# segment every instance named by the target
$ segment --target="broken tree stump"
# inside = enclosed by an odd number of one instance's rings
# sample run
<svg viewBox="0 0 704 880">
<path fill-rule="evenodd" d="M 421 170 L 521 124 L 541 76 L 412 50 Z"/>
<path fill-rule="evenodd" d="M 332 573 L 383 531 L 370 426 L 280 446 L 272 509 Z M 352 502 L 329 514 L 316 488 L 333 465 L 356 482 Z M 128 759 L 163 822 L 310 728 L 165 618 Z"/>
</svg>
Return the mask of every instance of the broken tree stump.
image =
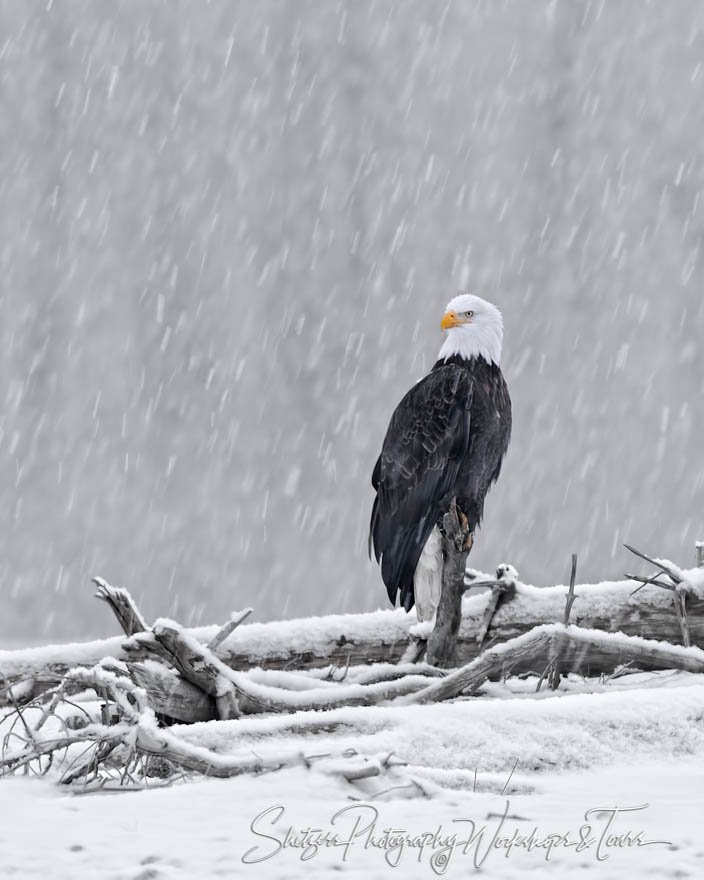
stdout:
<svg viewBox="0 0 704 880">
<path fill-rule="evenodd" d="M 443 579 L 440 600 L 436 614 L 436 622 L 428 638 L 426 660 L 430 665 L 445 668 L 456 665 L 457 638 L 462 618 L 462 600 L 465 589 L 465 578 L 466 562 L 471 546 L 471 536 L 460 521 L 456 502 L 454 498 L 449 510 L 443 517 L 442 537 L 443 559 Z"/>
<path fill-rule="evenodd" d="M 103 578 L 95 577 L 91 580 L 97 587 L 95 597 L 104 601 L 108 604 L 118 620 L 126 635 L 131 636 L 146 631 L 148 627 L 129 592 L 123 588 L 110 586 Z"/>
</svg>

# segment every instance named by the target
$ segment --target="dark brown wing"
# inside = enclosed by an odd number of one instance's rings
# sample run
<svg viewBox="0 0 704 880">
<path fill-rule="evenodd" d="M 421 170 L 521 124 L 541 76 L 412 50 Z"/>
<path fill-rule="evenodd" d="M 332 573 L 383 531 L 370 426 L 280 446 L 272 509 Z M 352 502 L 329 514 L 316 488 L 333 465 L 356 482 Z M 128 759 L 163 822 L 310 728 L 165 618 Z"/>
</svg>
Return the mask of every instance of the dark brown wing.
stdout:
<svg viewBox="0 0 704 880">
<path fill-rule="evenodd" d="M 402 605 L 408 610 L 413 606 L 413 576 L 422 550 L 432 529 L 453 497 L 458 472 L 468 450 L 470 438 L 470 416 L 473 388 L 472 374 L 466 368 L 452 364 L 437 367 L 409 391 L 393 413 L 380 455 L 372 475 L 372 483 L 377 492 L 370 524 L 370 545 L 377 561 L 381 560 L 382 577 L 393 605 L 400 589 Z"/>
</svg>

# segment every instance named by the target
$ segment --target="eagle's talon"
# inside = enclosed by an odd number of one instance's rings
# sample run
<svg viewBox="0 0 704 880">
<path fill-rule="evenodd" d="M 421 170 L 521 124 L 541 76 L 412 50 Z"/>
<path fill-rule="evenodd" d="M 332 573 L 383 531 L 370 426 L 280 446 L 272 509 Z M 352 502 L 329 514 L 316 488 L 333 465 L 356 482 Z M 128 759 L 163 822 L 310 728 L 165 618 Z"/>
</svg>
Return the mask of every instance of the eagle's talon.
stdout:
<svg viewBox="0 0 704 880">
<path fill-rule="evenodd" d="M 468 518 L 459 507 L 456 508 L 457 512 L 459 524 L 462 534 L 465 536 L 460 545 L 460 549 L 470 550 L 473 544 L 473 534 L 470 528 Z"/>
</svg>

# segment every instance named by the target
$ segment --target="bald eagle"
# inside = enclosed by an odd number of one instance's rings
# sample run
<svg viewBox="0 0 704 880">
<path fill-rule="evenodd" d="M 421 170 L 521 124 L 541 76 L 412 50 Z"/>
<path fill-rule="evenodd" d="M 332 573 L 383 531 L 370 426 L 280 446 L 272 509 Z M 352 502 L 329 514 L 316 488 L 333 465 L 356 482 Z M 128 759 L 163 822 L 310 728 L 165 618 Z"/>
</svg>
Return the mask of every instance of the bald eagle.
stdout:
<svg viewBox="0 0 704 880">
<path fill-rule="evenodd" d="M 511 400 L 499 365 L 503 338 L 503 316 L 494 305 L 477 296 L 463 293 L 450 301 L 440 325 L 447 335 L 431 372 L 411 388 L 394 411 L 371 480 L 376 494 L 371 517 L 369 543 L 381 571 L 391 604 L 395 605 L 398 592 L 402 606 L 409 612 L 415 603 L 419 620 L 433 620 L 439 601 L 442 582 L 442 520 L 454 497 L 472 535 L 481 522 L 486 492 L 498 477 L 511 433 Z"/>
</svg>

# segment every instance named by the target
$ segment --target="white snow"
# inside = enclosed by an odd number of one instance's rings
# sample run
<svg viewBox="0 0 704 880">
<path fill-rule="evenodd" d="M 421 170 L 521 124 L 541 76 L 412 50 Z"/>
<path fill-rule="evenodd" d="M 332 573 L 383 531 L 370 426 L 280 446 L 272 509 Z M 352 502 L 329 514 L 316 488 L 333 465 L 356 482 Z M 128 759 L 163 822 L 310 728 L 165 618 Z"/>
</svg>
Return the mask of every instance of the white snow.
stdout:
<svg viewBox="0 0 704 880">
<path fill-rule="evenodd" d="M 348 641 L 363 640 L 373 629 L 375 640 L 389 644 L 406 639 L 417 624 L 417 614 L 397 608 L 354 614 L 343 614 L 242 624 L 218 646 L 218 653 L 242 653 L 256 663 L 258 658 L 280 656 L 285 645 L 285 652 L 307 653 L 326 657 L 332 644 L 344 637 Z M 576 585 L 571 620 L 609 617 L 616 605 L 635 616 L 644 605 L 671 608 L 672 596 L 670 591 L 649 584 L 631 595 L 640 584 L 629 580 Z M 11 676 L 36 667 L 37 663 L 49 664 L 60 659 L 74 665 L 96 663 L 107 654 L 125 659 L 121 647 L 124 637 L 68 645 L 53 645 L 10 651 L 0 650 L 0 669 L 4 675 Z M 534 621 L 539 617 L 558 620 L 562 618 L 568 586 L 539 587 L 517 582 L 515 599 L 499 607 L 494 619 L 497 624 L 517 624 Z M 473 594 L 470 590 L 463 600 L 463 632 L 476 632 L 481 622 L 487 599 L 487 590 Z M 198 641 L 206 644 L 220 631 L 219 624 L 185 629 Z M 686 570 L 695 588 L 702 583 L 701 569 Z M 492 580 L 494 575 L 482 574 L 478 578 Z"/>
<path fill-rule="evenodd" d="M 657 564 L 662 563 L 679 577 L 681 582 L 677 589 L 681 589 L 700 598 L 704 598 L 704 567 L 699 566 L 694 568 L 684 569 L 665 559 L 656 559 Z"/>
<path fill-rule="evenodd" d="M 283 760 L 296 762 L 285 770 L 224 780 L 177 778 L 172 785 L 141 792 L 75 795 L 55 784 L 55 779 L 11 778 L 0 781 L 0 864 L 3 874 L 30 877 L 150 880 L 240 876 L 245 869 L 264 877 L 328 877 L 334 872 L 370 880 L 389 877 L 396 864 L 405 877 L 466 876 L 481 864 L 486 877 L 514 880 L 530 870 L 559 878 L 571 869 L 599 878 L 631 876 L 693 876 L 704 851 L 698 824 L 704 757 L 704 674 L 674 671 L 632 674 L 589 681 L 573 674 L 563 679 L 557 692 L 537 688 L 535 675 L 484 684 L 477 696 L 440 704 L 406 705 L 402 700 L 373 707 L 349 706 L 324 712 L 297 710 L 313 697 L 324 699 L 333 689 L 356 693 L 371 674 L 398 672 L 392 664 L 380 664 L 373 669 L 350 667 L 344 686 L 329 682 L 325 668 L 314 674 L 257 668 L 248 672 L 248 687 L 265 700 L 285 684 L 292 713 L 250 716 L 235 720 L 176 726 L 171 731 L 204 759 L 216 752 L 215 763 L 224 768 L 238 761 L 273 767 Z M 242 626 L 229 637 L 230 648 L 273 647 L 282 636 L 310 646 L 367 628 L 365 614 Z M 671 593 L 651 586 L 630 597 L 634 585 L 627 581 L 614 585 L 583 585 L 576 590 L 582 613 L 596 614 L 613 604 L 613 589 L 624 604 L 671 601 Z M 534 613 L 533 602 L 562 609 L 567 587 L 539 589 L 518 583 L 516 601 L 497 612 L 514 621 Z M 405 632 L 416 616 L 398 610 L 374 613 L 374 624 L 391 634 Z M 465 598 L 465 611 L 480 618 L 487 595 Z M 352 784 L 344 776 L 388 764 L 390 769 Z M 71 655 L 84 662 L 103 642 L 74 646 Z M 702 649 L 670 646 L 679 656 L 704 661 Z M 618 643 L 622 634 L 585 630 L 589 638 Z M 187 640 L 212 638 L 218 627 L 189 630 Z M 20 652 L 20 663 L 52 654 L 48 648 Z M 74 697 L 98 721 L 89 693 Z M 223 677 L 236 682 L 245 674 L 222 667 Z M 479 837 L 462 846 L 473 821 Z M 548 623 L 537 630 L 549 635 L 563 627 Z M 51 738 L 57 732 L 49 721 L 40 736 Z M 21 741 L 10 738 L 7 748 L 22 748 Z"/>
<path fill-rule="evenodd" d="M 435 614 L 434 612 L 432 618 L 425 620 L 421 620 L 409 627 L 409 634 L 417 638 L 427 639 L 434 628 L 435 624 Z"/>
<path fill-rule="evenodd" d="M 684 673 L 668 677 L 668 688 L 628 687 L 629 676 L 615 680 L 600 693 L 539 694 L 537 699 L 520 692 L 507 699 L 473 698 L 452 703 L 406 706 L 345 707 L 323 713 L 299 712 L 294 715 L 243 718 L 236 721 L 211 722 L 178 727 L 176 732 L 190 742 L 228 754 L 250 755 L 252 748 L 265 759 L 293 746 L 303 751 L 308 744 L 305 723 L 322 727 L 315 737 L 315 752 L 340 752 L 351 747 L 370 756 L 392 752 L 401 761 L 438 768 L 508 772 L 517 758 L 523 771 L 536 772 L 554 767 L 564 770 L 602 765 L 638 754 L 642 759 L 704 751 L 704 729 L 699 721 L 704 701 L 704 678 Z"/>
<path fill-rule="evenodd" d="M 680 673 L 630 675 L 603 683 L 599 694 L 569 693 L 569 687 L 585 686 L 570 678 L 567 693 L 534 692 L 535 680 L 490 685 L 492 695 L 440 706 L 362 708 L 177 727 L 174 732 L 201 747 L 215 748 L 223 755 L 267 756 L 283 749 L 314 755 L 335 753 L 323 772 L 299 766 L 278 772 L 226 780 L 177 781 L 170 787 L 123 794 L 74 796 L 47 780 L 17 778 L 0 781 L 0 853 L 3 875 L 97 880 L 232 877 L 251 871 L 250 876 L 302 878 L 340 874 L 372 880 L 391 877 L 396 864 L 405 877 L 467 877 L 481 865 L 485 877 L 515 879 L 529 870 L 561 879 L 570 869 L 595 878 L 699 876 L 697 865 L 704 856 L 700 830 L 701 795 L 704 785 L 704 729 L 701 724 L 704 687 L 703 677 Z M 336 772 L 347 766 L 340 753 L 353 747 L 361 757 L 376 759 L 393 751 L 396 760 L 410 763 L 404 770 L 431 796 L 411 798 L 408 790 L 363 796 Z M 324 720 L 317 733 L 294 734 L 291 721 Z M 464 845 L 473 826 L 475 842 Z"/>
<path fill-rule="evenodd" d="M 701 598 L 704 598 L 704 567 L 696 567 L 688 569 L 681 569 L 682 582 L 686 585 Z"/>
<path fill-rule="evenodd" d="M 94 664 L 107 655 L 118 657 L 122 656 L 121 645 L 125 639 L 124 635 L 107 639 L 97 640 L 80 643 L 45 645 L 17 650 L 0 650 L 0 669 L 3 675 L 10 677 L 16 675 L 21 674 L 23 670 L 36 670 L 37 666 L 41 664 L 48 665 L 53 662 L 60 656 L 61 661 L 73 666 Z"/>
<path fill-rule="evenodd" d="M 254 668 L 247 672 L 248 687 L 258 698 L 281 697 L 284 685 L 292 712 L 174 727 L 172 732 L 205 758 L 214 751 L 222 768 L 237 760 L 273 765 L 286 758 L 297 764 L 281 771 L 224 780 L 177 779 L 172 785 L 139 792 L 75 796 L 49 779 L 11 778 L 0 781 L 0 872 L 25 877 L 151 880 L 240 876 L 245 869 L 264 877 L 329 877 L 333 871 L 352 877 L 387 878 L 397 864 L 404 877 L 467 876 L 480 862 L 486 877 L 514 879 L 531 870 L 559 878 L 571 869 L 599 878 L 631 876 L 694 876 L 704 853 L 698 822 L 704 767 L 704 674 L 684 672 L 639 673 L 588 681 L 570 674 L 555 692 L 537 688 L 535 675 L 484 684 L 477 696 L 440 704 L 414 705 L 403 699 L 386 705 L 305 711 L 310 699 L 359 692 L 373 670 L 352 666 L 343 686 L 327 680 L 327 668 L 311 673 Z M 416 617 L 399 610 L 242 625 L 224 643 L 229 650 L 263 656 L 278 652 L 282 643 L 297 650 L 323 651 L 331 640 L 362 638 L 372 625 L 389 641 L 406 637 Z M 644 603 L 671 607 L 672 593 L 650 585 L 632 596 L 636 583 L 620 582 L 577 586 L 572 619 L 610 614 L 615 602 L 636 613 Z M 503 623 L 522 623 L 541 612 L 560 618 L 568 587 L 538 588 L 518 582 L 515 599 L 496 612 Z M 50 646 L 0 654 L 0 671 L 13 673 L 34 663 L 55 661 L 58 649 Z M 105 655 L 106 640 L 71 646 L 68 654 L 75 665 Z M 463 598 L 469 627 L 481 620 L 488 592 Z M 344 774 L 390 763 L 394 766 L 383 774 L 350 784 Z M 216 626 L 186 630 L 188 640 L 207 642 L 220 628 Z M 622 634 L 583 629 L 589 638 L 618 643 Z M 703 650 L 669 645 L 679 655 L 703 663 Z M 468 819 L 477 824 L 478 840 L 464 848 Z M 244 674 L 221 666 L 223 679 L 237 683 Z M 701 584 L 700 568 L 681 572 L 694 585 Z M 393 664 L 378 664 L 373 674 L 398 672 Z M 122 637 L 106 642 L 119 658 Z M 563 630 L 558 624 L 536 628 L 547 635 Z M 349 834 L 358 832 L 345 847 L 334 835 Z M 89 693 L 74 699 L 88 709 Z M 41 736 L 54 735 L 49 721 Z M 21 742 L 11 739 L 8 748 L 21 748 Z"/>
</svg>

